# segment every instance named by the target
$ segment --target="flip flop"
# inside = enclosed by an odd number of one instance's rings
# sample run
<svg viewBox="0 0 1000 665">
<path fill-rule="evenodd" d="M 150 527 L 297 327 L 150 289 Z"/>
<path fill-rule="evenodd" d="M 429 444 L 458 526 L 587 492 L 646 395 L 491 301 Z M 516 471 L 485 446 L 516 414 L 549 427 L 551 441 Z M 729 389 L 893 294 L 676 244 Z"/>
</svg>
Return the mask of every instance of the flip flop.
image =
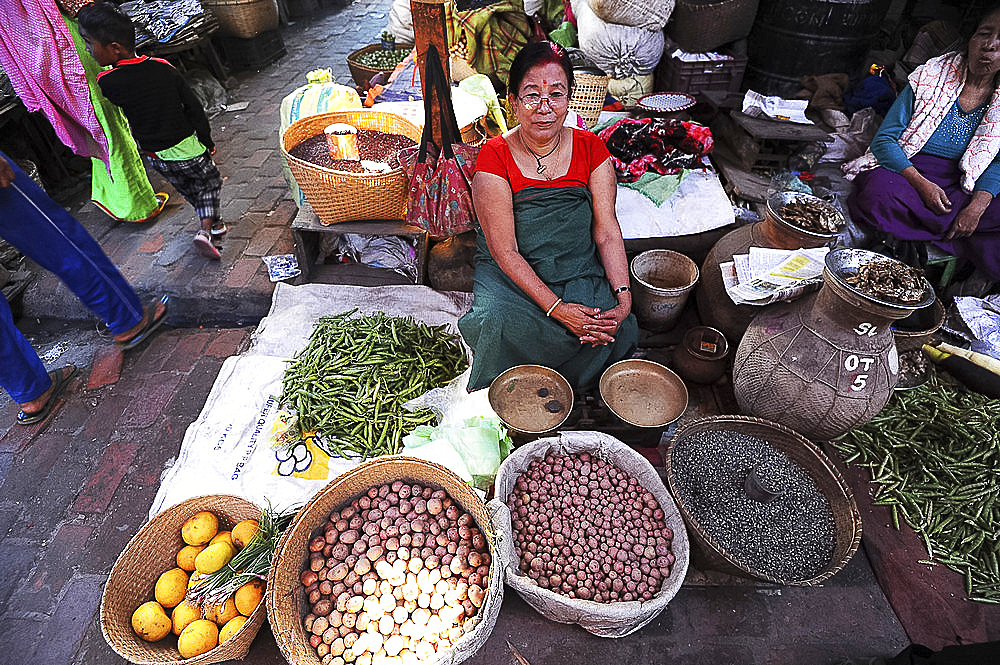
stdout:
<svg viewBox="0 0 1000 665">
<path fill-rule="evenodd" d="M 59 369 L 48 372 L 50 378 L 52 382 L 52 389 L 48 399 L 43 407 L 38 411 L 29 414 L 21 410 L 16 417 L 17 425 L 31 425 L 44 421 L 48 416 L 59 399 L 60 395 L 79 369 L 70 364 Z M 66 372 L 67 368 L 71 371 Z"/>
<path fill-rule="evenodd" d="M 163 295 L 158 301 L 154 301 L 150 307 L 144 313 L 144 319 L 145 323 L 141 329 L 132 336 L 128 338 L 123 338 L 115 337 L 115 344 L 125 350 L 131 349 L 137 346 L 149 338 L 162 324 L 165 320 L 168 309 L 169 296 Z M 161 311 L 157 312 L 157 304 L 162 303 L 163 307 Z"/>
<path fill-rule="evenodd" d="M 221 252 L 216 248 L 212 242 L 211 236 L 209 232 L 204 230 L 199 230 L 194 237 L 194 245 L 199 254 L 207 258 L 213 259 L 217 260 L 221 258 Z"/>
<path fill-rule="evenodd" d="M 213 226 L 210 230 L 210 235 L 213 237 L 217 237 L 225 235 L 229 230 L 226 224 L 220 220 L 219 222 L 220 226 Z"/>
</svg>

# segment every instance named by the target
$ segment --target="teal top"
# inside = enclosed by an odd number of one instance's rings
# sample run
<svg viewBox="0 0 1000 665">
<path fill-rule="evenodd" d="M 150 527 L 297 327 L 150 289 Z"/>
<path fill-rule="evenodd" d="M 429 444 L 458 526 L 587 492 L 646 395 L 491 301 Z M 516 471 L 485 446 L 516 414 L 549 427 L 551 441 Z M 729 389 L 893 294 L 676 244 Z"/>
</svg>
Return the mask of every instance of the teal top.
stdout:
<svg viewBox="0 0 1000 665">
<path fill-rule="evenodd" d="M 628 357 L 637 345 L 639 326 L 631 313 L 621 325 L 612 344 L 594 347 L 583 343 L 556 320 L 550 317 L 507 276 L 491 256 L 483 232 L 478 229 L 473 309 L 459 320 L 460 331 L 474 353 L 468 389 L 473 390 L 488 386 L 505 369 L 522 364 L 538 364 L 554 369 L 564 376 L 576 390 L 593 388 L 606 366 Z M 607 310 L 617 305 L 593 239 L 591 195 L 588 188 L 580 186 L 561 187 L 527 187 L 512 194 L 517 249 L 543 282 L 562 300 Z"/>
<path fill-rule="evenodd" d="M 915 98 L 912 88 L 908 85 L 900 94 L 887 113 L 870 147 L 880 166 L 897 173 L 912 165 L 899 144 L 899 139 L 912 118 Z M 963 110 L 957 99 L 923 148 L 922 153 L 954 160 L 958 160 L 966 150 L 988 107 L 988 102 L 968 111 Z M 976 182 L 975 190 L 987 191 L 995 197 L 1000 191 L 1000 156 L 997 156 Z"/>
</svg>

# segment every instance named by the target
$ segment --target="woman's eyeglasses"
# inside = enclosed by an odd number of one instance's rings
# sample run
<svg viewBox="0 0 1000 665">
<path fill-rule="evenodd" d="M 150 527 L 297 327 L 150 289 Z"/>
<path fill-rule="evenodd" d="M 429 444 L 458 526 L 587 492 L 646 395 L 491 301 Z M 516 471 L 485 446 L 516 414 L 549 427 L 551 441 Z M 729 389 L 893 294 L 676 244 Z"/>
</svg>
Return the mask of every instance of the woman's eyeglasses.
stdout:
<svg viewBox="0 0 1000 665">
<path fill-rule="evenodd" d="M 569 95 L 562 92 L 556 91 L 551 93 L 547 96 L 543 96 L 537 93 L 528 93 L 519 97 L 520 101 L 527 109 L 532 110 L 539 108 L 543 102 L 547 102 L 550 108 L 554 109 L 563 107 L 568 104 L 569 99 Z"/>
</svg>

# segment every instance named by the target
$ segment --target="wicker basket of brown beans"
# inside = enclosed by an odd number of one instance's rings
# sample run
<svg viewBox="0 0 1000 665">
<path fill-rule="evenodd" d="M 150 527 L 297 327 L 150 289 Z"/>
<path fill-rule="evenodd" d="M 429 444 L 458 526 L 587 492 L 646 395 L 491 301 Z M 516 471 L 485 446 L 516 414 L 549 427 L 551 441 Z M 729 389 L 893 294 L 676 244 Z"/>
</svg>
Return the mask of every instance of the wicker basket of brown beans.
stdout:
<svg viewBox="0 0 1000 665">
<path fill-rule="evenodd" d="M 485 507 L 468 485 L 445 468 L 426 461 L 391 455 L 366 463 L 332 481 L 298 515 L 279 543 L 270 574 L 268 613 L 279 648 L 290 663 L 321 665 L 370 665 L 374 662 L 458 663 L 473 655 L 489 637 L 502 602 L 502 577 L 496 564 L 493 532 Z"/>
<path fill-rule="evenodd" d="M 496 482 L 496 497 L 489 505 L 497 534 L 510 534 L 498 541 L 507 581 L 529 604 L 549 619 L 565 623 L 576 623 L 597 636 L 620 637 L 639 629 L 663 610 L 680 587 L 688 569 L 688 538 L 679 511 L 656 472 L 643 457 L 613 437 L 597 432 L 562 432 L 558 436 L 540 439 L 517 449 L 500 467 Z"/>
</svg>

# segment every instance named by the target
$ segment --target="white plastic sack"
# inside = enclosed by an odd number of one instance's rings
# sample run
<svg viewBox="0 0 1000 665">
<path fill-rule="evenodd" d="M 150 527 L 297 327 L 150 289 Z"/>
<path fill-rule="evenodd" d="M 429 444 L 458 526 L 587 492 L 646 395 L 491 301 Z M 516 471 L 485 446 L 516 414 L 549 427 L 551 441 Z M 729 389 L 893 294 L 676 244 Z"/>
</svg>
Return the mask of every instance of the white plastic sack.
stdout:
<svg viewBox="0 0 1000 665">
<path fill-rule="evenodd" d="M 617 439 L 599 432 L 566 431 L 519 447 L 501 465 L 496 482 L 496 497 L 487 504 L 498 539 L 499 554 L 505 569 L 506 581 L 527 603 L 551 621 L 578 624 L 590 633 L 603 637 L 623 637 L 646 625 L 662 611 L 681 587 L 689 565 L 689 543 L 685 527 L 678 509 L 659 476 L 646 459 Z M 664 520 L 674 534 L 672 549 L 675 560 L 670 576 L 652 600 L 604 603 L 569 598 L 538 586 L 519 571 L 519 560 L 513 544 L 511 514 L 504 501 L 512 492 L 518 476 L 526 470 L 532 461 L 551 452 L 554 456 L 588 452 L 612 463 L 633 477 L 656 498 L 664 512 Z"/>
<path fill-rule="evenodd" d="M 600 19 L 590 7 L 587 0 L 572 0 L 572 9 L 576 16 L 579 43 L 580 49 L 604 71 L 614 78 L 625 78 L 636 75 L 644 75 L 652 73 L 662 56 L 664 47 L 664 36 L 661 30 L 651 31 L 646 29 L 608 23 Z"/>
<path fill-rule="evenodd" d="M 623 104 L 626 109 L 635 108 L 638 99 L 653 92 L 654 82 L 654 74 L 640 75 L 619 79 L 610 79 L 608 83 L 608 93 Z"/>
<path fill-rule="evenodd" d="M 630 188 L 617 186 L 616 213 L 624 238 L 629 239 L 684 236 L 699 233 L 728 225 L 734 222 L 733 208 L 717 174 L 708 164 L 708 159 L 704 157 L 705 169 L 692 169 L 673 195 L 659 206 L 640 192 Z"/>
<path fill-rule="evenodd" d="M 594 13 L 605 22 L 653 30 L 661 30 L 667 23 L 672 13 L 676 0 L 588 0 Z"/>
<path fill-rule="evenodd" d="M 394 0 L 389 16 L 387 30 L 393 34 L 396 38 L 397 42 L 411 44 L 415 43 L 414 31 L 412 21 L 412 14 L 409 0 Z"/>
</svg>

